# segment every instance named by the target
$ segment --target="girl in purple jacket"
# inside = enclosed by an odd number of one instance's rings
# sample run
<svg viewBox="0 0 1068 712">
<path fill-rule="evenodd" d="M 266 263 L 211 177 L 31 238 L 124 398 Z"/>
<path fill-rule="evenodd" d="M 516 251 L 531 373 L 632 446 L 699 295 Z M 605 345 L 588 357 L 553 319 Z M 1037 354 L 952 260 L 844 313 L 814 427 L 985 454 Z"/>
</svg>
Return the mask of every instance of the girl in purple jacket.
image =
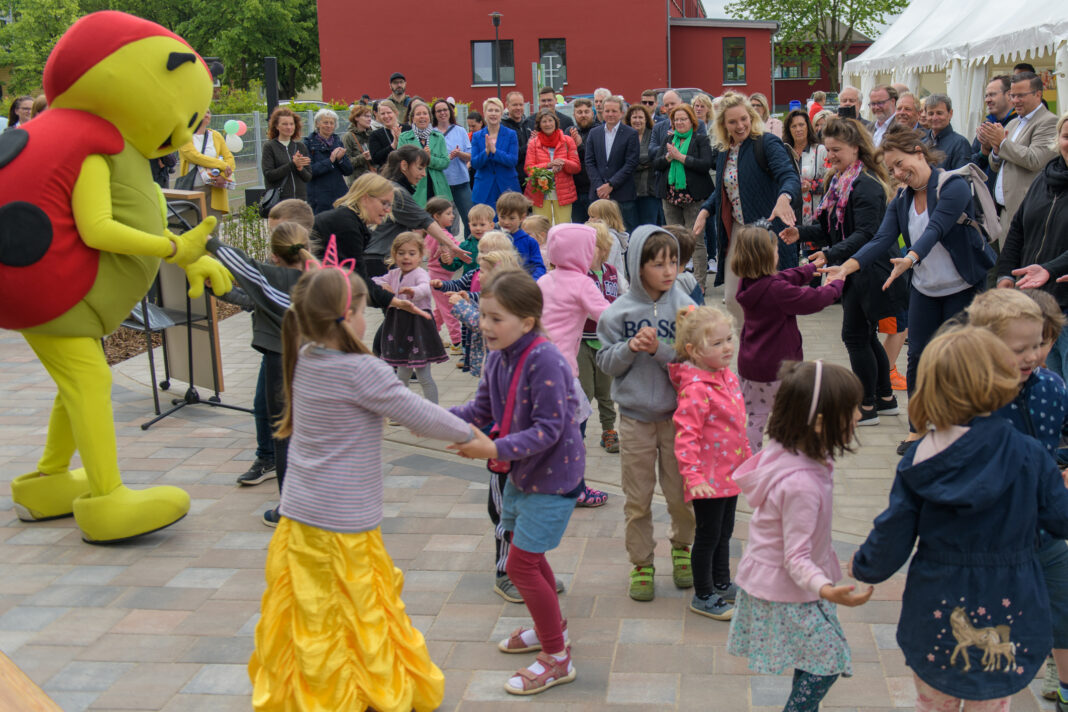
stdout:
<svg viewBox="0 0 1068 712">
<path fill-rule="evenodd" d="M 583 486 L 585 451 L 575 415 L 578 404 L 571 368 L 556 347 L 543 336 L 540 321 L 543 303 L 541 290 L 525 271 L 511 270 L 495 274 L 482 288 L 480 303 L 482 337 L 490 352 L 474 400 L 450 411 L 481 429 L 495 423 L 496 439 L 476 446 L 455 446 L 462 456 L 488 459 L 492 473 L 511 467 L 503 495 L 502 526 L 512 535 L 506 570 L 533 618 L 534 628 L 520 628 L 498 645 L 503 653 L 541 652 L 533 664 L 520 670 L 504 684 L 508 693 L 527 696 L 576 679 L 557 595 L 555 577 L 544 555 L 559 544 Z"/>
<path fill-rule="evenodd" d="M 803 360 L 802 337 L 797 324 L 796 316 L 820 312 L 841 296 L 844 282 L 836 280 L 817 288 L 809 287 L 817 268 L 813 264 L 777 271 L 779 255 L 776 236 L 769 231 L 767 222 L 762 221 L 739 229 L 732 238 L 735 242 L 730 270 L 740 278 L 736 298 L 744 313 L 738 357 L 738 372 L 746 405 L 747 433 L 753 453 L 759 452 L 763 445 L 764 428 L 780 385 L 777 374 L 782 363 L 787 360 Z"/>
</svg>

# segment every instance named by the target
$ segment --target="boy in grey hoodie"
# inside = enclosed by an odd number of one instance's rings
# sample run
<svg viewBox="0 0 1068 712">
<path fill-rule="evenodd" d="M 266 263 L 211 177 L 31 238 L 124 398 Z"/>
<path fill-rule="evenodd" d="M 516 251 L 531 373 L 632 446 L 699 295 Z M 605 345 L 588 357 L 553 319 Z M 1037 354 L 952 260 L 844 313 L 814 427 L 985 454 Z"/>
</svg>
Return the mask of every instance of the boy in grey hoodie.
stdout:
<svg viewBox="0 0 1068 712">
<path fill-rule="evenodd" d="M 677 404 L 676 393 L 667 373 L 667 364 L 675 359 L 674 344 L 677 312 L 695 303 L 676 286 L 679 246 L 671 233 L 650 224 L 636 228 L 628 246 L 626 262 L 631 282 L 630 290 L 601 313 L 597 333 L 602 346 L 596 357 L 598 367 L 613 378 L 611 393 L 620 410 L 620 450 L 622 466 L 622 485 L 625 496 L 625 542 L 633 568 L 630 577 L 629 596 L 638 601 L 653 600 L 654 547 L 651 504 L 657 478 L 656 469 L 659 462 L 659 480 L 672 522 L 669 535 L 672 544 L 673 580 L 679 589 L 693 586 L 689 555 L 696 525 L 692 508 L 684 499 L 684 487 L 674 452 L 675 431 L 672 417 Z"/>
</svg>

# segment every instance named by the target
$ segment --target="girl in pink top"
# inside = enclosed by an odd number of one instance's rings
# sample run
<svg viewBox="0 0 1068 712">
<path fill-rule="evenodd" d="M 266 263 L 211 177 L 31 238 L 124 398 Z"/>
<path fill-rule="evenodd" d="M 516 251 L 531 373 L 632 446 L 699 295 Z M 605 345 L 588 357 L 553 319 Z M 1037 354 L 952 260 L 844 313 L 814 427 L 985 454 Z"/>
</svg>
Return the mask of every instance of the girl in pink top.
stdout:
<svg viewBox="0 0 1068 712">
<path fill-rule="evenodd" d="M 739 588 L 727 646 L 730 654 L 748 657 L 750 670 L 777 675 L 793 667 L 793 687 L 785 709 L 798 712 L 815 710 L 839 675 L 852 675 L 851 656 L 834 604 L 857 606 L 867 602 L 874 589 L 855 594 L 855 586 L 835 586 L 842 572 L 831 542 L 833 458 L 850 448 L 864 390 L 852 371 L 828 363 L 786 361 L 778 374 L 781 383 L 768 423 L 769 445 L 735 471 L 734 479 L 753 509 L 748 544 L 739 564 L 736 582 Z"/>
<path fill-rule="evenodd" d="M 674 414 L 676 456 L 685 485 L 684 498 L 693 504 L 696 528 L 691 557 L 695 594 L 690 605 L 693 612 L 719 620 L 731 619 L 736 589 L 730 582 L 729 543 L 733 530 L 738 490 L 731 473 L 751 455 L 745 432 L 745 406 L 737 378 L 729 367 L 734 351 L 733 320 L 725 312 L 710 306 L 696 307 L 692 305 L 678 313 L 676 342 L 677 362 L 669 364 L 669 376 L 678 393 L 678 406 Z"/>
<path fill-rule="evenodd" d="M 435 322 L 430 318 L 391 307 L 387 311 L 382 325 L 381 356 L 384 361 L 395 368 L 398 376 L 406 387 L 414 371 L 423 391 L 424 398 L 434 403 L 438 403 L 438 390 L 431 374 L 431 364 L 448 361 Z M 415 306 L 427 313 L 433 308 L 429 275 L 420 265 L 424 257 L 424 239 L 413 232 L 403 232 L 397 236 L 392 244 L 390 262 L 394 266 L 387 274 L 372 278 L 375 283 L 401 298 L 410 299 Z"/>
<path fill-rule="evenodd" d="M 444 292 L 434 291 L 432 295 L 434 304 L 433 309 L 435 325 L 439 330 L 443 322 L 448 330 L 453 355 L 461 353 L 461 342 L 462 336 L 460 323 L 452 313 L 448 295 Z M 427 267 L 430 279 L 451 280 L 455 271 L 446 267 L 453 262 L 454 254 L 446 254 L 438 240 L 427 234 L 424 246 L 427 253 Z M 436 196 L 427 201 L 425 209 L 439 226 L 448 234 L 455 219 L 455 212 L 451 202 L 440 196 Z"/>
</svg>

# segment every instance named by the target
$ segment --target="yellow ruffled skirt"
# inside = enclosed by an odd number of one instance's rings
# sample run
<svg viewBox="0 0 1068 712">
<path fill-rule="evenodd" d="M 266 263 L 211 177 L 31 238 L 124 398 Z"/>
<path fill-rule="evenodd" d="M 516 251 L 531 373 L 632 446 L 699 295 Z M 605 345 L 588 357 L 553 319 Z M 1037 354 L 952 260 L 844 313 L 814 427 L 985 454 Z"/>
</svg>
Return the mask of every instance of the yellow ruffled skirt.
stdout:
<svg viewBox="0 0 1068 712">
<path fill-rule="evenodd" d="M 255 648 L 248 666 L 253 688 L 253 706 L 256 711 L 301 712 L 357 712 L 370 708 L 378 712 L 435 710 L 444 696 L 444 675 L 430 659 L 422 634 L 412 626 L 401 597 L 403 573 L 395 567 L 383 544 L 380 529 L 359 533 L 336 533 L 282 518 L 270 543 L 266 565 L 267 588 L 262 600 L 262 616 L 255 630 Z"/>
</svg>

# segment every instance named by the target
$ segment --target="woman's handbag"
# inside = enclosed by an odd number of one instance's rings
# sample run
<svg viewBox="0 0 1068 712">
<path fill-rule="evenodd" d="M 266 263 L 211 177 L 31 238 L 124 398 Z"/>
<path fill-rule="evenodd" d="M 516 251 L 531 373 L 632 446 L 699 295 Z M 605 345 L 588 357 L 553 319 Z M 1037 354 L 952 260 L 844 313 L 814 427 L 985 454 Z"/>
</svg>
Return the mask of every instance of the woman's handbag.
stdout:
<svg viewBox="0 0 1068 712">
<path fill-rule="evenodd" d="M 545 337 L 539 336 L 534 338 L 520 356 L 513 372 L 506 401 L 501 423 L 494 425 L 489 434 L 490 438 L 494 440 L 509 434 L 518 386 L 518 382 L 526 359 L 531 350 L 539 344 L 547 341 Z M 495 459 L 488 459 L 487 468 L 492 472 L 499 474 L 509 474 L 512 467 L 511 461 Z"/>
<path fill-rule="evenodd" d="M 175 186 L 175 190 L 185 190 L 190 191 L 195 189 L 196 172 L 200 169 L 200 166 L 191 163 L 191 167 L 187 173 L 176 179 Z M 211 133 L 211 129 L 207 129 L 204 134 L 204 138 L 201 149 L 201 155 L 206 150 L 206 146 Z"/>
</svg>

